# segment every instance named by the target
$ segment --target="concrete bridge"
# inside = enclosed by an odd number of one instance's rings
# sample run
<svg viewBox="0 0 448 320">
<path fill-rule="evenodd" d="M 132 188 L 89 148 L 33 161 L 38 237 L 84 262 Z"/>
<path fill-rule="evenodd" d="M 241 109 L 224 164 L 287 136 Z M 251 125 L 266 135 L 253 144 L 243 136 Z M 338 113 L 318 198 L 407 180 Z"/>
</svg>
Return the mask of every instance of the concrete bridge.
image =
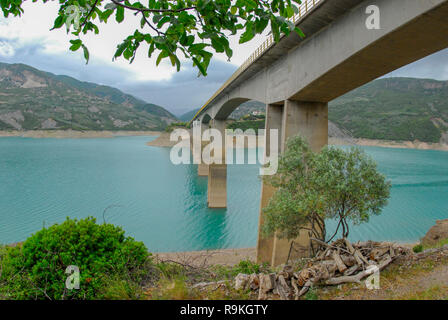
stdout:
<svg viewBox="0 0 448 320">
<path fill-rule="evenodd" d="M 195 126 L 212 127 L 224 131 L 226 118 L 241 104 L 249 100 L 256 100 L 266 104 L 266 129 L 278 129 L 280 133 L 279 144 L 282 152 L 288 137 L 299 134 L 307 138 L 313 150 L 319 150 L 328 143 L 328 102 L 360 86 L 403 66 L 448 47 L 448 0 L 305 0 L 300 7 L 299 13 L 293 20 L 307 36 L 303 39 L 294 33 L 284 37 L 276 44 L 270 36 L 205 104 L 192 120 Z M 198 165 L 198 175 L 208 175 L 208 207 L 226 207 L 226 165 Z M 288 241 L 276 238 L 268 239 L 262 238 L 259 231 L 257 250 L 257 260 L 275 265 L 285 262 L 290 247 Z M 275 191 L 267 185 L 262 185 L 261 208 L 265 207 Z M 302 234 L 297 241 L 304 249 L 304 255 L 309 244 L 308 234 Z M 260 226 L 264 223 L 260 214 Z M 268 148 L 269 135 L 265 140 Z"/>
</svg>

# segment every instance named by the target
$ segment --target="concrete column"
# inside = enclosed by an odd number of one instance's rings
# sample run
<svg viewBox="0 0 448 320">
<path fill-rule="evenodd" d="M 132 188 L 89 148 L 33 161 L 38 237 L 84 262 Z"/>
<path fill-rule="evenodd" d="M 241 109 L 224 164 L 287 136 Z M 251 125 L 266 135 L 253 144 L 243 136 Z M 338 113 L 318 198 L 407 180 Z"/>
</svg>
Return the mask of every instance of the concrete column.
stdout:
<svg viewBox="0 0 448 320">
<path fill-rule="evenodd" d="M 225 159 L 225 150 L 226 146 L 225 142 L 225 133 L 226 125 L 225 121 L 217 120 L 213 120 L 212 124 L 212 128 L 219 130 L 221 133 L 222 139 L 222 164 L 210 164 L 208 167 L 208 194 L 207 199 L 209 208 L 227 208 L 227 167 Z"/>
<path fill-rule="evenodd" d="M 209 165 L 206 164 L 201 161 L 200 165 L 199 163 L 198 166 L 198 175 L 201 176 L 208 176 L 209 172 Z M 202 123 L 201 126 L 201 141 L 202 141 L 202 136 L 205 130 L 209 128 L 209 125 L 207 124 Z M 201 157 L 202 159 L 202 153 L 204 148 L 208 143 L 208 142 L 201 142 Z"/>
<path fill-rule="evenodd" d="M 262 209 L 267 206 L 271 197 L 272 197 L 276 190 L 275 188 L 263 182 L 261 192 L 261 198 L 260 211 L 259 226 L 257 246 L 257 263 L 271 263 L 274 244 L 274 240 L 271 236 L 270 238 L 263 237 L 261 230 L 264 222 L 263 219 Z M 279 133 L 278 135 L 279 139 L 278 146 L 281 146 L 281 142 L 283 109 L 283 105 L 266 105 L 266 118 L 265 127 L 266 131 L 265 138 L 265 155 L 269 155 L 271 153 L 270 146 L 270 138 L 269 129 L 277 129 Z"/>
<path fill-rule="evenodd" d="M 286 100 L 282 112 L 275 112 L 277 120 L 275 127 L 281 129 L 281 151 L 284 152 L 288 138 L 299 134 L 306 139 L 307 139 L 313 151 L 318 151 L 323 147 L 328 144 L 328 104 L 317 102 L 301 102 Z M 259 234 L 257 249 L 257 262 L 267 262 L 274 266 L 285 263 L 289 254 L 291 242 L 286 240 L 275 237 L 271 239 L 261 239 Z M 296 244 L 303 249 L 296 257 L 309 255 L 310 242 L 308 232 L 302 232 L 298 238 L 294 240 Z M 261 209 L 267 205 L 275 190 L 271 187 L 263 185 L 261 203 Z M 272 112 L 273 108 L 268 105 L 266 125 L 267 130 L 273 127 Z M 281 125 L 278 124 L 278 118 L 281 113 Z M 260 221 L 260 229 L 263 222 L 261 218 Z M 260 211 L 260 217 L 262 216 Z"/>
<path fill-rule="evenodd" d="M 319 102 L 303 102 L 286 100 L 285 103 L 285 109 L 283 115 L 283 135 L 282 144 L 286 143 L 287 139 L 291 137 L 299 134 L 307 140 L 312 150 L 316 152 L 319 151 L 328 144 L 328 104 Z M 283 145 L 282 151 L 284 151 L 285 145 Z"/>
</svg>

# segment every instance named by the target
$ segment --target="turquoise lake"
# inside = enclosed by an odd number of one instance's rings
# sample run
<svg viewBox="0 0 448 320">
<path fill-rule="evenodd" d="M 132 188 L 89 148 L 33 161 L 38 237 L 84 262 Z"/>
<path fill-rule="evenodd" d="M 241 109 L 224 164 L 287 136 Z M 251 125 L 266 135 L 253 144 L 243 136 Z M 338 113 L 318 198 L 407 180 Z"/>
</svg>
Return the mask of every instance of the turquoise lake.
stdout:
<svg viewBox="0 0 448 320">
<path fill-rule="evenodd" d="M 145 243 L 153 252 L 252 247 L 256 244 L 261 184 L 259 179 L 257 165 L 228 165 L 228 209 L 208 209 L 206 205 L 207 177 L 197 177 L 195 165 L 173 165 L 169 160 L 169 148 L 148 147 L 144 144 L 156 137 L 120 137 L 109 139 L 38 139 L 14 138 L 0 138 L 0 243 L 11 243 L 21 241 L 44 226 L 64 221 L 67 216 L 73 218 L 96 217 L 98 222 L 103 222 L 103 211 L 108 207 L 105 216 L 107 222 L 121 225 L 130 236 Z M 372 217 L 369 223 L 351 228 L 351 240 L 393 240 L 402 242 L 417 241 L 439 219 L 448 219 L 448 152 L 441 151 L 363 147 L 377 161 L 380 169 L 393 184 L 390 202 L 381 215 Z M 329 234 L 334 224 L 329 221 L 328 228 Z"/>
</svg>

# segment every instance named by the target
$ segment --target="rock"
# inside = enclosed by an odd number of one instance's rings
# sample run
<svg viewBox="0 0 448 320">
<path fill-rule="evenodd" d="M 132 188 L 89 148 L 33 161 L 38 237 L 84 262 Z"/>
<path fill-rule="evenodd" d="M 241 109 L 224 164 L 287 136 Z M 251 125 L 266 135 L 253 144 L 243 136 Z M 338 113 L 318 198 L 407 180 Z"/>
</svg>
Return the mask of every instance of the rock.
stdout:
<svg viewBox="0 0 448 320">
<path fill-rule="evenodd" d="M 257 274 L 251 274 L 249 280 L 249 286 L 251 290 L 257 290 L 259 287 L 259 278 Z"/>
<path fill-rule="evenodd" d="M 41 123 L 42 130 L 43 129 L 53 129 L 57 127 L 57 122 L 51 118 L 49 118 L 47 119 Z"/>
<path fill-rule="evenodd" d="M 250 277 L 249 275 L 240 273 L 240 274 L 237 275 L 235 279 L 235 288 L 236 290 L 245 289 L 250 279 Z"/>
<path fill-rule="evenodd" d="M 440 220 L 436 221 L 436 225 L 430 228 L 430 229 L 425 236 L 421 241 L 423 245 L 434 245 L 438 243 L 440 241 L 448 238 L 448 219 L 444 220 Z"/>
<path fill-rule="evenodd" d="M 198 283 L 192 286 L 192 288 L 203 289 L 207 287 L 213 286 L 217 286 L 218 287 L 226 284 L 226 281 L 224 280 L 220 281 L 214 282 L 204 282 Z"/>
</svg>

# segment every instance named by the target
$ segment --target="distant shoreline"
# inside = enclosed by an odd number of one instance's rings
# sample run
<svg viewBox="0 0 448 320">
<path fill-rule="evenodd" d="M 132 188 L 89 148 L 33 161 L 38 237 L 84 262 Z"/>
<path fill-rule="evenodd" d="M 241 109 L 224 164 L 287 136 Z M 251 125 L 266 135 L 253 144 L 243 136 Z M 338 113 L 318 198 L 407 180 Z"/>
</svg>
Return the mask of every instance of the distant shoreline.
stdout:
<svg viewBox="0 0 448 320">
<path fill-rule="evenodd" d="M 69 138 L 77 139 L 84 138 L 110 138 L 124 136 L 158 136 L 156 139 L 147 143 L 148 146 L 163 147 L 173 147 L 177 142 L 170 141 L 168 132 L 152 131 L 92 131 L 60 130 L 34 130 L 24 131 L 12 130 L 10 131 L 0 131 L 0 137 L 15 137 L 38 138 L 56 138 L 60 139 Z M 371 146 L 389 148 L 409 149 L 428 150 L 448 151 L 448 144 L 422 142 L 418 141 L 396 141 L 369 139 L 357 138 L 341 138 L 329 137 L 329 145 L 346 145 Z"/>
<path fill-rule="evenodd" d="M 448 144 L 432 143 L 423 142 L 415 141 L 414 142 L 408 141 L 392 141 L 384 140 L 345 138 L 341 138 L 329 137 L 329 145 L 341 145 L 372 146 L 388 148 L 411 149 L 425 150 L 429 150 L 448 151 Z M 170 147 L 174 146 L 177 142 L 170 141 L 170 133 L 163 132 L 154 140 L 147 143 L 148 146 L 159 147 Z M 242 145 L 236 146 L 239 148 L 243 147 Z M 244 147 L 247 147 L 247 143 L 246 142 Z"/>
<path fill-rule="evenodd" d="M 0 137 L 15 137 L 38 138 L 57 138 L 61 139 L 66 138 L 72 138 L 76 139 L 83 138 L 110 138 L 122 136 L 156 136 L 161 134 L 157 131 L 86 131 L 64 130 L 31 130 L 29 131 L 0 131 Z"/>
<path fill-rule="evenodd" d="M 371 146 L 389 148 L 409 149 L 428 150 L 448 151 L 448 144 L 435 143 L 431 143 L 416 141 L 396 141 L 380 140 L 368 139 L 358 138 L 360 139 L 352 138 L 329 138 L 329 145 L 348 145 L 367 146 Z"/>
</svg>

